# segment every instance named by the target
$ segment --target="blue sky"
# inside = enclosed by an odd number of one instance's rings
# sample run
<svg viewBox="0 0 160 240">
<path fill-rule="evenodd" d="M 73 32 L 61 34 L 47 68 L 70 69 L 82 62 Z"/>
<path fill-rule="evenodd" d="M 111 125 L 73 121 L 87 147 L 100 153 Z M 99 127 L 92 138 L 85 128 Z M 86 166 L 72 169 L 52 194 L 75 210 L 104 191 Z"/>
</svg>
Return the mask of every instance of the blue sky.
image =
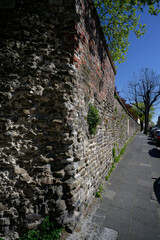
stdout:
<svg viewBox="0 0 160 240">
<path fill-rule="evenodd" d="M 120 91 L 120 96 L 125 98 L 125 94 L 127 85 L 128 83 L 131 79 L 133 75 L 133 72 L 139 73 L 140 69 L 148 67 L 149 69 L 153 69 L 157 74 L 160 74 L 160 13 L 159 16 L 153 16 L 149 15 L 146 11 L 143 13 L 141 13 L 141 18 L 140 22 L 147 25 L 147 32 L 139 39 L 138 40 L 134 34 L 131 34 L 130 39 L 131 44 L 130 44 L 126 62 L 120 64 L 117 70 L 117 76 L 116 74 L 115 84 L 117 88 L 117 91 Z M 159 114 L 160 116 L 160 104 L 156 109 L 156 113 L 153 119 L 152 119 L 156 124 L 157 120 Z"/>
</svg>

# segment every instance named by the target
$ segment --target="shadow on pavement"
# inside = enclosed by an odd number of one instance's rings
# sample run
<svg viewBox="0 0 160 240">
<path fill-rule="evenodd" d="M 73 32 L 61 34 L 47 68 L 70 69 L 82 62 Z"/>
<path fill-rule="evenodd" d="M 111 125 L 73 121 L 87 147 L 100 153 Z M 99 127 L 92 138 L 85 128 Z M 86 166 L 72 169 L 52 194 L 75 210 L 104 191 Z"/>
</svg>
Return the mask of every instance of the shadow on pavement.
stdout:
<svg viewBox="0 0 160 240">
<path fill-rule="evenodd" d="M 156 149 L 158 148 L 154 148 L 151 150 L 149 150 L 149 155 L 152 157 L 156 158 L 160 158 L 160 150 Z"/>
<path fill-rule="evenodd" d="M 153 185 L 154 191 L 156 197 L 158 202 L 160 203 L 160 177 L 158 178 L 157 178 Z"/>
<path fill-rule="evenodd" d="M 155 145 L 153 141 L 149 141 L 148 144 L 151 145 Z"/>
</svg>

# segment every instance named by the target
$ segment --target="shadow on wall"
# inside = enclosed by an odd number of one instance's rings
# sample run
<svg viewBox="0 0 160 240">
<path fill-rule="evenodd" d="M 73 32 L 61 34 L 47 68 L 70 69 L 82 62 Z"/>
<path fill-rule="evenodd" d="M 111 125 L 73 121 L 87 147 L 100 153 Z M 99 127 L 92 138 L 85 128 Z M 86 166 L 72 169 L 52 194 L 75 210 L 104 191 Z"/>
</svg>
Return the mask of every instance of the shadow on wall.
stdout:
<svg viewBox="0 0 160 240">
<path fill-rule="evenodd" d="M 101 63 L 101 71 L 104 72 L 104 66 L 106 57 L 106 53 L 105 55 L 104 52 L 107 51 L 107 55 L 108 55 L 111 62 L 112 67 L 114 68 L 114 64 L 113 63 L 109 52 L 108 51 L 108 46 L 107 46 L 103 30 L 102 30 L 100 22 L 96 9 L 92 6 L 89 7 L 92 8 L 92 11 L 87 10 L 87 2 L 84 2 L 86 11 L 85 12 L 85 28 L 89 35 L 89 48 L 92 55 L 95 56 L 96 52 L 95 53 L 95 48 L 93 42 L 94 42 L 97 47 L 97 49 L 98 57 Z M 91 22 L 92 18 L 97 20 L 95 22 L 93 21 L 92 20 Z M 107 68 L 106 71 L 107 69 L 109 74 L 110 73 L 110 69 Z M 93 29 L 97 29 L 97 31 L 93 31 Z M 93 16 L 94 14 L 94 18 Z M 105 51 L 103 50 L 105 49 Z"/>
<path fill-rule="evenodd" d="M 160 203 L 160 177 L 158 178 L 157 178 L 153 185 L 154 192 L 158 202 Z"/>
<path fill-rule="evenodd" d="M 149 155 L 152 157 L 156 158 L 160 158 L 160 150 L 156 149 L 158 148 L 154 148 L 151 150 L 149 150 Z"/>
</svg>

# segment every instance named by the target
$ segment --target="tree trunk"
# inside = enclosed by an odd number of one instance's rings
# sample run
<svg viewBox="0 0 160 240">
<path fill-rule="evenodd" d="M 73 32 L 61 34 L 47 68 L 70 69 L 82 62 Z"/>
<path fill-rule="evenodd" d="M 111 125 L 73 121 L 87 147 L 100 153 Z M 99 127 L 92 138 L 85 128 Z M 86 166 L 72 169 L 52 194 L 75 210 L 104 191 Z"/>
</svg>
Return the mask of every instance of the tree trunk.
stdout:
<svg viewBox="0 0 160 240">
<path fill-rule="evenodd" d="M 143 122 L 144 121 L 140 120 L 140 130 L 142 133 L 143 129 Z"/>
<path fill-rule="evenodd" d="M 147 134 L 149 120 L 149 112 L 150 108 L 149 110 L 150 96 L 149 98 L 150 91 L 148 90 L 146 94 L 145 110 L 145 127 L 144 134 L 148 135 Z"/>
<path fill-rule="evenodd" d="M 147 134 L 148 126 L 149 117 L 149 114 L 148 109 L 145 114 L 145 125 L 144 134 L 148 135 Z"/>
</svg>

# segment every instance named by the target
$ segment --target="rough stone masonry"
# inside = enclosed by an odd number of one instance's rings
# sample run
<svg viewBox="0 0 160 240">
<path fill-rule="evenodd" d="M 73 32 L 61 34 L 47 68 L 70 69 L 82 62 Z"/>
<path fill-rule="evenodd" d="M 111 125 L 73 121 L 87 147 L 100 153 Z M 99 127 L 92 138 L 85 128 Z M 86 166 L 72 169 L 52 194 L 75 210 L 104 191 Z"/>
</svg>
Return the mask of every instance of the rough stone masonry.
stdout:
<svg viewBox="0 0 160 240">
<path fill-rule="evenodd" d="M 114 96 L 114 80 L 116 71 L 106 44 L 105 40 L 95 8 L 90 0 L 15 0 L 12 8 L 0 6 L 0 238 L 12 240 L 18 239 L 28 229 L 36 228 L 46 216 L 50 215 L 53 220 L 65 226 L 68 230 L 72 231 L 88 205 L 92 200 L 96 191 L 113 162 L 112 150 L 115 143 L 121 147 L 132 134 L 138 130 L 139 126 L 128 114 L 123 106 Z M 87 117 L 90 102 L 98 109 L 101 120 L 95 135 L 90 135 L 88 130 Z M 118 116 L 121 120 L 117 122 Z"/>
</svg>

